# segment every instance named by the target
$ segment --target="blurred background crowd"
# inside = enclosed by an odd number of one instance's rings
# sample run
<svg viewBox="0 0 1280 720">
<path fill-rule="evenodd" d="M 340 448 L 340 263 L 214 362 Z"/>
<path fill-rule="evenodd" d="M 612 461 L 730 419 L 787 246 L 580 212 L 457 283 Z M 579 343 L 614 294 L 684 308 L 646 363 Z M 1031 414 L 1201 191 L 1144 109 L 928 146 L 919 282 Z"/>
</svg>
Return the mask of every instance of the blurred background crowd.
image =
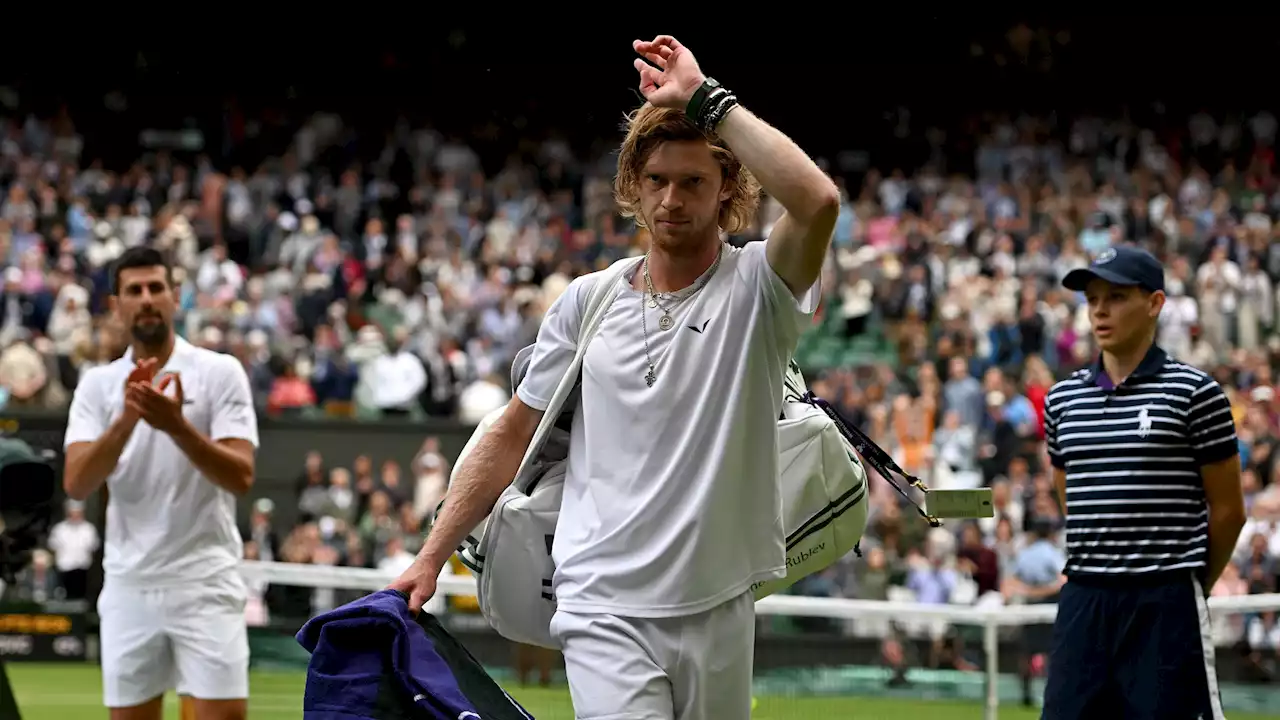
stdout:
<svg viewBox="0 0 1280 720">
<path fill-rule="evenodd" d="M 971 605 L 1050 601 L 1062 551 L 1062 515 L 1050 487 L 1042 428 L 1043 399 L 1052 382 L 1095 358 L 1082 298 L 1059 287 L 1061 277 L 1114 243 L 1140 243 L 1164 259 L 1169 291 L 1158 340 L 1171 353 L 1214 374 L 1234 403 L 1250 517 L 1233 564 L 1212 592 L 1217 595 L 1275 592 L 1280 574 L 1280 408 L 1273 377 L 1280 359 L 1280 184 L 1275 163 L 1276 115 L 1258 107 L 1134 113 L 974 113 L 944 129 L 915 122 L 904 108 L 889 115 L 889 126 L 905 125 L 915 150 L 902 162 L 865 164 L 834 150 L 823 161 L 842 188 L 844 203 L 824 277 L 825 301 L 796 355 L 813 389 L 863 428 L 906 469 L 935 487 L 994 487 L 996 518 L 930 530 L 883 481 L 873 480 L 872 514 L 863 552 L 793 588 L 806 595 Z M 0 255 L 5 264 L 0 320 L 0 407 L 62 411 L 83 371 L 119 356 L 128 340 L 107 311 L 110 261 L 131 245 L 152 244 L 170 251 L 182 307 L 178 331 L 191 342 L 234 355 L 246 365 L 261 415 L 307 418 L 449 418 L 471 423 L 509 398 L 508 366 L 515 351 L 534 340 L 541 314 L 574 276 L 644 249 L 645 234 L 614 213 L 609 136 L 587 148 L 549 133 L 490 163 L 475 148 L 486 130 L 454 133 L 402 116 L 373 139 L 342 113 L 316 112 L 297 117 L 234 111 L 229 126 L 236 153 L 189 152 L 176 143 L 145 146 L 131 162 L 110 166 L 84 152 L 78 117 L 56 107 L 42 114 L 0 111 Z M 294 507 L 258 498 L 244 530 L 247 558 L 400 570 L 410 561 L 448 484 L 450 460 L 429 436 L 411 465 L 363 455 L 350 467 L 329 463 L 322 447 L 300 459 Z M 98 538 L 74 505 L 16 592 L 75 595 Z M 1224 616 L 1217 629 L 1219 644 L 1238 647 L 1265 677 L 1275 671 L 1280 624 L 1269 614 Z M 886 638 L 885 659 L 902 663 L 895 635 L 934 639 L 923 665 L 966 667 L 952 628 L 908 624 L 833 629 Z M 258 587 L 248 620 L 308 616 L 346 601 L 342 591 Z M 765 238 L 781 209 L 767 198 L 756 221 L 734 244 Z"/>
</svg>

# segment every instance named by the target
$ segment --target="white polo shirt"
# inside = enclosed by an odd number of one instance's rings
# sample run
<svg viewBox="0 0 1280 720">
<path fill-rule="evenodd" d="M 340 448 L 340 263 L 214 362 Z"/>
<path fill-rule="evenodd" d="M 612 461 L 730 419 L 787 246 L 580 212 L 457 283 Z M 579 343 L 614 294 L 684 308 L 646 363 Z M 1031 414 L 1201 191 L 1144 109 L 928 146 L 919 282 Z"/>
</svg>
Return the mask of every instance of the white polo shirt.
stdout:
<svg viewBox="0 0 1280 720">
<path fill-rule="evenodd" d="M 114 582 L 152 586 L 197 582 L 235 570 L 242 555 L 242 543 L 236 524 L 234 496 L 205 478 L 168 435 L 140 420 L 127 443 L 114 472 L 106 479 L 109 491 L 104 549 L 104 573 Z M 184 392 L 184 414 L 200 432 L 216 441 L 231 438 L 245 439 L 258 446 L 257 422 L 247 375 L 236 358 L 193 346 L 179 337 L 168 363 L 156 375 L 180 374 Z M 79 381 L 72 401 L 64 445 L 96 441 L 123 411 L 125 382 L 134 365 L 131 349 L 123 358 L 88 371 Z"/>
<path fill-rule="evenodd" d="M 643 294 L 626 286 L 612 304 L 584 360 L 580 403 L 575 418 L 563 502 L 552 551 L 557 568 L 553 584 L 559 608 L 568 612 L 613 614 L 635 617 L 679 617 L 703 612 L 748 591 L 752 584 L 786 576 L 785 540 L 778 477 L 777 419 L 783 402 L 785 370 L 820 295 L 816 283 L 800 303 L 766 261 L 763 241 L 739 249 L 726 247 L 719 269 L 700 292 L 673 308 L 674 327 L 660 331 L 661 310 L 645 305 Z M 517 391 L 521 400 L 534 409 L 544 410 L 574 355 L 583 306 L 594 278 L 575 279 L 544 316 L 527 374 Z M 646 313 L 649 353 L 657 365 L 655 386 L 649 388 L 641 312 Z"/>
</svg>

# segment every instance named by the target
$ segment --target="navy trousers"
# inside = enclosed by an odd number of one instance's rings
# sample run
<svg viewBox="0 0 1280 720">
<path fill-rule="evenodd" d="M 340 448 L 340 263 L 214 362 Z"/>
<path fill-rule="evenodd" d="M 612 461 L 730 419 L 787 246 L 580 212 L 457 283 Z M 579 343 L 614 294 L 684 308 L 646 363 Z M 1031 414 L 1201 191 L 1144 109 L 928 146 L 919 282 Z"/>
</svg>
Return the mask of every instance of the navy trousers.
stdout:
<svg viewBox="0 0 1280 720">
<path fill-rule="evenodd" d="M 1218 692 L 1207 607 L 1199 581 L 1191 574 L 1178 573 L 1140 580 L 1071 578 L 1062 590 L 1052 640 L 1042 720 L 1099 720 L 1104 717 L 1128 720 L 1219 720 L 1223 717 Z"/>
</svg>

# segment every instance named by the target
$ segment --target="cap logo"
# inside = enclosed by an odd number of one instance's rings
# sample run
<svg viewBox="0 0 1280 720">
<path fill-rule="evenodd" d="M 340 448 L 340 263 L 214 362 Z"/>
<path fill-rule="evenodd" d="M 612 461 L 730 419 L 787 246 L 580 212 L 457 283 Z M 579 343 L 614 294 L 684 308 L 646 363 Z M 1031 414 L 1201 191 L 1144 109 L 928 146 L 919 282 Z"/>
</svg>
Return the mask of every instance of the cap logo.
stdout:
<svg viewBox="0 0 1280 720">
<path fill-rule="evenodd" d="M 1114 248 L 1107 248 L 1098 254 L 1094 262 L 1095 265 L 1102 265 L 1110 262 L 1116 258 L 1117 254 Z"/>
</svg>

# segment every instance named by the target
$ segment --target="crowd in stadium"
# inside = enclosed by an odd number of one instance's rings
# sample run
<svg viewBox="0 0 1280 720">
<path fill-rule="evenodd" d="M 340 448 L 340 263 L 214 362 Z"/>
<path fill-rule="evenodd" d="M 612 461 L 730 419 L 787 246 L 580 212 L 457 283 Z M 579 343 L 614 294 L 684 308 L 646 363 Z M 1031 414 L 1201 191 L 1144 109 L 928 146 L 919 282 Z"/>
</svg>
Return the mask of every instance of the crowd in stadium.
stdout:
<svg viewBox="0 0 1280 720">
<path fill-rule="evenodd" d="M 935 164 L 839 179 L 846 198 L 823 284 L 828 297 L 798 355 L 812 389 L 869 432 L 907 470 L 936 487 L 994 487 L 996 518 L 930 530 L 883 480 L 873 479 L 872 515 L 861 553 L 794 588 L 800 594 L 961 604 L 1024 602 L 1028 593 L 1020 569 L 1059 555 L 1062 517 L 1047 475 L 1042 424 L 1044 395 L 1055 380 L 1094 358 L 1081 298 L 1058 287 L 1061 277 L 1113 243 L 1142 242 L 1166 261 L 1169 293 L 1158 342 L 1173 354 L 1214 374 L 1233 401 L 1250 515 L 1235 562 L 1212 591 L 1217 596 L 1275 591 L 1280 573 L 1280 408 L 1273 373 L 1280 356 L 1280 183 L 1274 175 L 1276 119 L 1266 112 L 1228 118 L 1201 114 L 1159 131 L 1087 116 L 1057 127 L 1040 117 L 990 117 L 982 125 L 972 176 L 951 176 Z M 188 162 L 151 152 L 122 174 L 81 158 L 71 118 L 0 120 L 0 255 L 5 261 L 0 341 L 0 408 L 63 410 L 81 372 L 121 354 L 127 339 L 107 311 L 110 261 L 128 247 L 148 242 L 171 252 L 182 305 L 180 331 L 193 342 L 233 354 L 245 364 L 262 414 L 352 417 L 456 417 L 471 423 L 509 398 L 507 368 L 516 350 L 533 341 L 541 313 L 573 276 L 643 248 L 643 234 L 613 214 L 608 158 L 575 159 L 566 144 L 548 142 L 538 156 L 486 177 L 466 142 L 407 125 L 392 133 L 381 160 L 359 168 L 344 163 L 342 119 L 319 113 L 299 130 L 288 153 L 253 167 L 215 168 L 207 157 Z M 364 456 L 352 467 L 330 467 L 320 450 L 300 461 L 295 527 L 276 527 L 271 501 L 258 500 L 244 534 L 249 558 L 401 569 L 409 562 L 448 483 L 449 461 L 429 437 L 411 467 Z M 1264 671 L 1280 648 L 1280 622 L 1270 615 L 1224 617 L 1218 640 L 1244 648 Z M 313 614 L 343 602 L 341 592 L 260 589 L 249 620 Z M 62 530 L 16 592 L 35 592 L 50 566 L 74 571 Z M 767 201 L 756 224 L 738 243 L 765 237 L 779 209 Z M 925 627 L 940 642 L 934 663 L 947 663 L 943 628 Z"/>
</svg>

